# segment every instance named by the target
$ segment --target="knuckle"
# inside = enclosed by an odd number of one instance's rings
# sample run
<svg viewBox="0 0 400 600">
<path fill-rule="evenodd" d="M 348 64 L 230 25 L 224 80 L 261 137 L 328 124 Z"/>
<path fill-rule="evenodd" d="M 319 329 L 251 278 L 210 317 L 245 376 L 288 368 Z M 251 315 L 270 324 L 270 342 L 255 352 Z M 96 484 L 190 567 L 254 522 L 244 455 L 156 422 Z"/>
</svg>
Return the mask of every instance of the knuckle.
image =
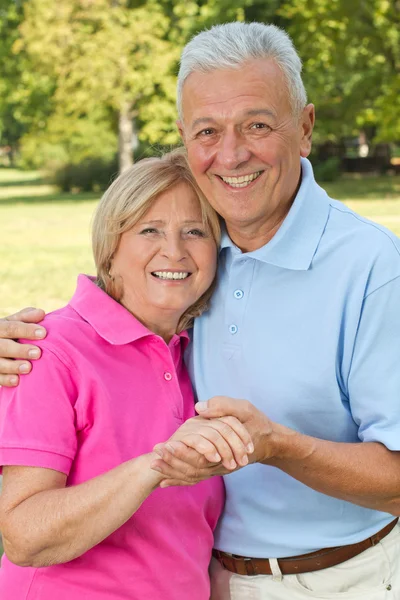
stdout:
<svg viewBox="0 0 400 600">
<path fill-rule="evenodd" d="M 7 359 L 3 358 L 5 359 L 0 359 L 0 370 L 1 376 L 10 375 L 14 375 L 18 374 L 18 364 L 15 360 Z"/>
<path fill-rule="evenodd" d="M 220 427 L 220 433 L 225 437 L 231 437 L 234 433 L 233 429 L 232 429 L 228 423 L 222 422 L 221 426 Z"/>
<path fill-rule="evenodd" d="M 5 319 L 1 320 L 0 323 L 0 336 L 4 338 L 7 338 L 12 339 L 18 337 L 19 328 L 18 327 L 18 322 L 8 320 L 6 317 Z"/>
</svg>

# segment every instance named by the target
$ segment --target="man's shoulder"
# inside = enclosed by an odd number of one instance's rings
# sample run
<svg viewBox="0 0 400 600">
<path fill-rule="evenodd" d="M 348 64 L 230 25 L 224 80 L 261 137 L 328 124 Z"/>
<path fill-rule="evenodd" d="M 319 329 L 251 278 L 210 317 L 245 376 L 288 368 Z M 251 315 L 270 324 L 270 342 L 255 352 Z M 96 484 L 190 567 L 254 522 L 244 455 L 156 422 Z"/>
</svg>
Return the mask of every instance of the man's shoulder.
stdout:
<svg viewBox="0 0 400 600">
<path fill-rule="evenodd" d="M 367 255 L 377 253 L 385 253 L 389 256 L 392 256 L 393 260 L 400 259 L 400 239 L 390 230 L 384 226 L 368 218 L 362 216 L 339 201 L 329 198 L 330 210 L 329 226 L 328 233 L 335 234 L 343 241 L 345 240 L 354 247 L 355 252 L 358 248 L 363 251 L 366 251 Z"/>
<path fill-rule="evenodd" d="M 382 225 L 360 215 L 337 200 L 329 199 L 330 211 L 328 222 L 323 237 L 322 246 L 333 254 L 338 257 L 340 269 L 348 271 L 351 278 L 358 281 L 365 280 L 366 284 L 366 292 L 376 289 L 400 276 L 400 240 L 394 233 Z"/>
</svg>

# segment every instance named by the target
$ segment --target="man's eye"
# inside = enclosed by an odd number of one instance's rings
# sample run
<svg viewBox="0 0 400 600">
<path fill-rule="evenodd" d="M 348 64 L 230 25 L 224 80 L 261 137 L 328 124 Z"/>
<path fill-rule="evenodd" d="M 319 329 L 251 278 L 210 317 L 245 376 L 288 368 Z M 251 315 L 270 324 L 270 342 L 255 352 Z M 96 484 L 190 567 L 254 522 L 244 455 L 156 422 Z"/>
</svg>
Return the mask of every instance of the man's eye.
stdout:
<svg viewBox="0 0 400 600">
<path fill-rule="evenodd" d="M 259 122 L 251 125 L 251 129 L 270 129 L 270 128 L 267 124 Z"/>
<path fill-rule="evenodd" d="M 207 128 L 200 131 L 198 135 L 203 136 L 209 136 L 216 132 L 214 131 L 216 130 L 209 128 Z"/>
</svg>

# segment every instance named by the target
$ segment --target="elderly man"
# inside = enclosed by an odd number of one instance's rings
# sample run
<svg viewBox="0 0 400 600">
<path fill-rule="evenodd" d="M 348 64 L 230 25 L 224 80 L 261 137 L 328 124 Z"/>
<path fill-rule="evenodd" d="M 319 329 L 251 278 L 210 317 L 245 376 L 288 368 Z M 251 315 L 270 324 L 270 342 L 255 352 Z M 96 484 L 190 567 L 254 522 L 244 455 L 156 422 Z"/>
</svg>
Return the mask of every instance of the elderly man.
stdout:
<svg viewBox="0 0 400 600">
<path fill-rule="evenodd" d="M 201 414 L 210 418 L 226 415 L 238 416 L 251 433 L 255 447 L 249 465 L 226 476 L 227 503 L 216 536 L 212 575 L 214 600 L 337 598 L 400 599 L 400 532 L 395 517 L 400 514 L 400 333 L 400 245 L 393 233 L 361 217 L 330 197 L 315 183 L 309 156 L 315 109 L 307 100 L 301 77 L 301 63 L 287 35 L 271 25 L 231 23 L 200 33 L 184 48 L 178 83 L 179 128 L 198 184 L 227 225 L 221 246 L 219 280 L 210 312 L 196 321 L 191 366 Z M 157 465 L 174 485 L 194 483 L 222 470 L 197 455 L 195 451 L 178 444 L 159 448 L 160 460 Z M 23 312 L 3 324 L 1 336 L 34 338 L 33 325 L 23 325 L 22 320 L 36 322 L 40 314 Z M 0 355 L 25 359 L 27 350 L 5 340 L 0 347 Z M 0 363 L 2 373 L 15 373 L 26 361 L 4 362 Z"/>
</svg>

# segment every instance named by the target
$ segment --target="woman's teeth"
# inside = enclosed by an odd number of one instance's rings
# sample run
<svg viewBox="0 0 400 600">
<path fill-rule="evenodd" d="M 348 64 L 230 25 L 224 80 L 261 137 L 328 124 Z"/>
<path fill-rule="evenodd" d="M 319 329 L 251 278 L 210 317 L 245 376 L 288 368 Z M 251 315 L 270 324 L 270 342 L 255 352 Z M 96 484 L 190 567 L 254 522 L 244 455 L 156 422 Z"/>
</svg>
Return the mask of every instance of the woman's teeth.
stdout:
<svg viewBox="0 0 400 600">
<path fill-rule="evenodd" d="M 161 279 L 170 280 L 179 280 L 187 278 L 190 274 L 189 272 L 166 272 L 160 271 L 158 272 L 153 272 L 152 274 L 156 277 Z"/>
</svg>

